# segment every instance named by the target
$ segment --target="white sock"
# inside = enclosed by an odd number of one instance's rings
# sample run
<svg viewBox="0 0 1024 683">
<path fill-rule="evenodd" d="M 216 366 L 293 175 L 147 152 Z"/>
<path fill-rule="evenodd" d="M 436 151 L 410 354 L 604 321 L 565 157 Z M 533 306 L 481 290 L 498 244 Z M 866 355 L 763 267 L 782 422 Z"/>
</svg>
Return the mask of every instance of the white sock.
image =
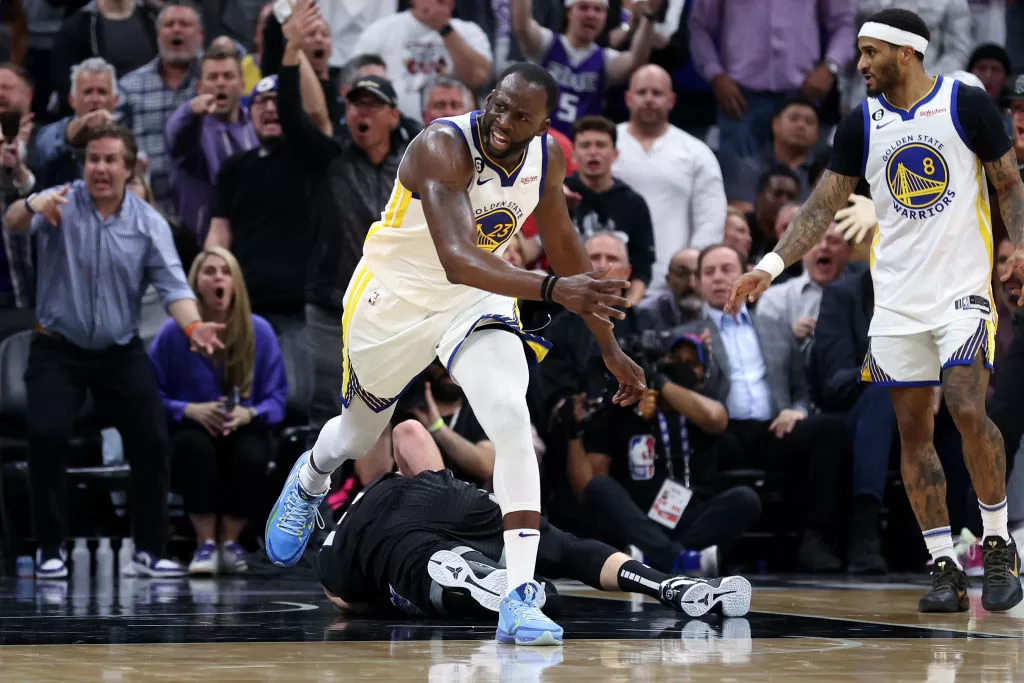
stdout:
<svg viewBox="0 0 1024 683">
<path fill-rule="evenodd" d="M 525 583 L 534 580 L 536 558 L 539 545 L 540 533 L 537 529 L 515 529 L 504 531 L 505 557 L 508 580 L 507 595 Z"/>
<path fill-rule="evenodd" d="M 994 536 L 1000 537 L 1005 541 L 1009 542 L 1007 499 L 1004 497 L 1002 501 L 993 505 L 988 505 L 978 502 L 983 523 L 983 538 Z"/>
<path fill-rule="evenodd" d="M 298 476 L 299 483 L 304 491 L 313 495 L 319 495 L 324 493 L 329 489 L 330 481 L 330 474 L 321 474 L 313 470 L 308 461 L 300 469 Z"/>
<path fill-rule="evenodd" d="M 954 562 L 958 568 L 963 569 L 955 553 L 950 527 L 946 526 L 923 531 L 923 536 L 929 553 L 933 561 L 937 560 L 941 557 L 947 558 Z"/>
</svg>

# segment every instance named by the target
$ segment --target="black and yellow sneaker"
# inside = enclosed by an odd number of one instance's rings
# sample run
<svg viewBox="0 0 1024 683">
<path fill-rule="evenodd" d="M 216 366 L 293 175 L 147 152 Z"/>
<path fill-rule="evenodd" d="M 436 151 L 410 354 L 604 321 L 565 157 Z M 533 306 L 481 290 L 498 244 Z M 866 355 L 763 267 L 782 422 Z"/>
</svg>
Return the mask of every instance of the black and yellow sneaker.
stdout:
<svg viewBox="0 0 1024 683">
<path fill-rule="evenodd" d="M 961 612 L 969 610 L 968 583 L 966 574 L 952 559 L 945 557 L 939 557 L 934 563 L 931 569 L 931 574 L 933 581 L 932 589 L 919 601 L 919 612 L 932 613 L 938 612 L 943 613 Z"/>
<path fill-rule="evenodd" d="M 1004 541 L 1000 536 L 989 536 L 982 540 L 982 554 L 984 569 L 982 605 L 986 610 L 995 612 L 1008 610 L 1018 604 L 1024 597 L 1019 577 L 1020 561 L 1014 540 Z"/>
</svg>

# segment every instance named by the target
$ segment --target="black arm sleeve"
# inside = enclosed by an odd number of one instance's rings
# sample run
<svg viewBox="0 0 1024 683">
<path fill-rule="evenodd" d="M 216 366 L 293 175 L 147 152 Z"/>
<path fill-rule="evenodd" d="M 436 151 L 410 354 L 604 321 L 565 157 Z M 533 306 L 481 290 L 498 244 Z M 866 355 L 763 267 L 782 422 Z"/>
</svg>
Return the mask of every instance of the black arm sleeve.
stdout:
<svg viewBox="0 0 1024 683">
<path fill-rule="evenodd" d="M 222 165 L 218 173 L 214 190 L 211 214 L 211 218 L 219 218 L 230 219 L 228 214 L 233 193 L 233 182 L 234 170 L 243 155 L 237 155 L 226 160 Z"/>
<path fill-rule="evenodd" d="M 828 170 L 841 175 L 853 177 L 861 177 L 863 173 L 863 166 L 865 158 L 865 146 L 866 142 L 864 132 L 865 121 L 862 106 L 858 106 L 844 117 L 837 128 L 834 138 L 832 151 L 828 166 Z"/>
<path fill-rule="evenodd" d="M 263 48 L 260 65 L 262 77 L 279 73 L 283 56 L 285 41 L 281 26 L 274 15 L 270 13 L 265 22 L 263 34 Z"/>
<path fill-rule="evenodd" d="M 299 65 L 294 66 L 282 66 L 279 73 L 278 112 L 284 138 L 290 149 L 304 162 L 318 169 L 324 168 L 330 161 L 341 153 L 338 143 L 331 138 L 323 134 L 303 108 L 301 99 Z"/>
<path fill-rule="evenodd" d="M 647 286 L 651 283 L 652 267 L 655 260 L 655 249 L 652 222 L 647 204 L 638 193 L 633 198 L 634 219 L 630 226 L 628 250 L 632 268 L 631 279 L 640 280 Z"/>
<path fill-rule="evenodd" d="M 1001 115 L 995 104 L 985 90 L 960 83 L 958 87 L 956 106 L 957 113 L 955 118 L 966 137 L 969 145 L 982 162 L 994 161 L 1008 152 L 1012 146 L 1012 142 L 1006 133 Z"/>
</svg>

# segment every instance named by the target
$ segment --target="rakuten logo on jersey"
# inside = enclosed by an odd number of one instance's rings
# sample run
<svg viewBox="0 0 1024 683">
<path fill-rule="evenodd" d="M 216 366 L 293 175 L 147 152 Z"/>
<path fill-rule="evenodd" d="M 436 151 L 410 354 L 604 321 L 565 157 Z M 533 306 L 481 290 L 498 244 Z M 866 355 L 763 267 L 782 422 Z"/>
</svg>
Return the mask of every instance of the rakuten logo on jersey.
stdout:
<svg viewBox="0 0 1024 683">
<path fill-rule="evenodd" d="M 919 117 L 924 118 L 932 117 L 933 116 L 947 112 L 947 108 L 939 108 L 937 109 L 921 110 L 919 113 Z"/>
<path fill-rule="evenodd" d="M 534 176 L 530 176 L 522 178 L 521 183 L 523 185 L 529 184 L 538 181 L 538 176 Z"/>
</svg>

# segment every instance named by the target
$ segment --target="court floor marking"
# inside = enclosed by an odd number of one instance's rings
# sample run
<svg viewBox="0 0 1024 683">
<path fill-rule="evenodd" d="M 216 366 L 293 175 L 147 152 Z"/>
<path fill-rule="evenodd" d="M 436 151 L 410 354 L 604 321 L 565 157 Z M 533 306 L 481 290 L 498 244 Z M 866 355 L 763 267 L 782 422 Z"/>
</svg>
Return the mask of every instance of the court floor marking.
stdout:
<svg viewBox="0 0 1024 683">
<path fill-rule="evenodd" d="M 84 614 L 80 615 L 60 615 L 61 619 L 82 620 L 104 619 L 133 620 L 162 619 L 168 617 L 194 617 L 221 616 L 299 612 L 318 610 L 320 606 L 314 604 L 285 601 L 271 601 L 271 604 L 284 605 L 289 607 L 285 609 L 269 609 L 218 611 L 200 611 L 184 613 L 123 614 L 97 615 Z M 44 615 L 0 616 L 0 620 L 20 620 L 53 619 L 55 615 L 49 614 Z"/>
</svg>

